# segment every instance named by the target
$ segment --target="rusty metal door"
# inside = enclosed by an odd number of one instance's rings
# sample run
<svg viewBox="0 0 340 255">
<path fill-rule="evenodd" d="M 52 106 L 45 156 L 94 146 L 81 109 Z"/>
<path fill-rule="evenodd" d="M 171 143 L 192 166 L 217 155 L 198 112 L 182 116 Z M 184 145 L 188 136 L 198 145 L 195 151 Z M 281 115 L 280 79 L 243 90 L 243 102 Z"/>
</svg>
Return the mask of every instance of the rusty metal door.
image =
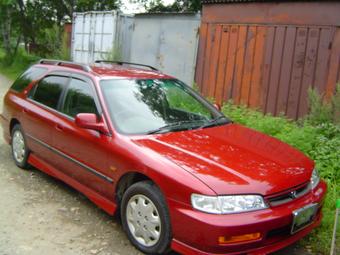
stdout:
<svg viewBox="0 0 340 255">
<path fill-rule="evenodd" d="M 211 24 L 203 23 L 201 29 L 198 61 L 196 72 L 196 79 L 204 95 L 215 97 L 219 103 L 232 99 L 236 103 L 258 108 L 275 115 L 283 113 L 294 119 L 304 115 L 308 111 L 307 98 L 307 92 L 309 87 L 317 88 L 320 92 L 324 92 L 326 88 L 331 47 L 336 27 L 328 26 L 264 25 L 244 24 Z"/>
</svg>

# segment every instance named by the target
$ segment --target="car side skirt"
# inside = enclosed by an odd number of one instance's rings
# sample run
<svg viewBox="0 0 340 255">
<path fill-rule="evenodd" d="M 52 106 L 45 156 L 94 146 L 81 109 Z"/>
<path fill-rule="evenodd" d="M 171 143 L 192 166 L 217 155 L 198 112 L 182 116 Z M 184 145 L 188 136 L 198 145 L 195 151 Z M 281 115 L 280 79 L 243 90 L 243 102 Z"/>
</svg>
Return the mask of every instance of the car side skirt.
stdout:
<svg viewBox="0 0 340 255">
<path fill-rule="evenodd" d="M 60 171 L 40 158 L 35 153 L 31 153 L 28 160 L 28 163 L 33 166 L 49 175 L 58 179 L 64 182 L 77 190 L 82 193 L 87 197 L 94 203 L 99 207 L 112 216 L 115 212 L 118 206 L 114 202 L 106 198 L 89 188 L 78 182 Z"/>
</svg>

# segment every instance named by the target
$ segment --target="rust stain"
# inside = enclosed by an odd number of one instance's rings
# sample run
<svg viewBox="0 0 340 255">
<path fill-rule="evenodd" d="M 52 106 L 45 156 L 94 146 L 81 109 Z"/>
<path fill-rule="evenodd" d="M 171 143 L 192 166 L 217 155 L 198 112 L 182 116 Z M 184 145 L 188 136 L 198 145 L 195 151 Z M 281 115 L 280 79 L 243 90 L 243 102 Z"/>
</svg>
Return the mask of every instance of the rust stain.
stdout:
<svg viewBox="0 0 340 255">
<path fill-rule="evenodd" d="M 339 42 L 335 42 L 334 46 L 330 51 L 329 46 L 333 39 L 331 27 L 305 26 L 263 26 L 248 24 L 241 25 L 227 24 L 204 24 L 200 37 L 205 43 L 200 42 L 196 76 L 198 84 L 204 95 L 215 98 L 217 102 L 222 103 L 230 99 L 236 103 L 262 109 L 275 115 L 284 113 L 289 117 L 295 119 L 304 115 L 308 112 L 307 93 L 309 87 L 316 87 L 321 93 L 334 91 L 336 80 L 339 73 Z M 337 32 L 335 39 L 340 40 L 340 32 Z"/>
<path fill-rule="evenodd" d="M 321 93 L 325 93 L 327 98 L 334 93 L 336 83 L 340 78 L 340 19 L 338 14 L 340 10 L 340 3 L 331 3 L 319 1 L 311 3 L 255 3 L 247 4 L 247 8 L 242 4 L 215 4 L 203 5 L 203 12 L 197 61 L 196 80 L 203 94 L 210 97 L 215 97 L 217 102 L 222 103 L 230 99 L 239 104 L 244 104 L 277 115 L 283 113 L 294 119 L 301 117 L 308 112 L 307 90 L 311 87 L 315 88 Z"/>
</svg>

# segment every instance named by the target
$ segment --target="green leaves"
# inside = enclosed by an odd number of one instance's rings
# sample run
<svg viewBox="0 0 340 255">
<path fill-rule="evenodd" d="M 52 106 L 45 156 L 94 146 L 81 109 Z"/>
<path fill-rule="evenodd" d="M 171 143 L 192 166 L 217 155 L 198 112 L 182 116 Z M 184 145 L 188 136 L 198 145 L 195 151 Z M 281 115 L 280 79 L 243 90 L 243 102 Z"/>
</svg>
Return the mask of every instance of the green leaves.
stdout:
<svg viewBox="0 0 340 255">
<path fill-rule="evenodd" d="M 161 0 L 133 0 L 130 2 L 139 3 L 144 7 L 146 11 L 151 13 L 164 12 L 197 12 L 202 9 L 201 8 L 201 1 L 199 0 L 176 0 L 171 4 L 166 4 Z"/>
<path fill-rule="evenodd" d="M 314 124 L 328 123 L 329 122 L 333 123 L 340 124 L 340 84 L 336 85 L 336 90 L 334 94 L 331 98 L 326 98 L 324 94 L 319 94 L 316 89 L 309 89 L 308 91 L 310 114 L 307 117 L 308 121 Z"/>
<path fill-rule="evenodd" d="M 121 0 L 108 0 L 104 1 L 88 0 L 65 0 L 61 1 L 47 0 L 0 0 L 0 42 L 3 46 L 9 59 L 12 59 L 16 53 L 21 40 L 25 43 L 26 49 L 29 43 L 31 48 L 35 54 L 50 55 L 56 54 L 51 49 L 59 48 L 62 43 L 62 29 L 65 22 L 71 21 L 75 11 L 81 12 L 90 11 L 102 11 L 118 9 L 121 4 Z M 60 31 L 57 34 L 51 35 L 55 29 L 56 25 Z"/>
</svg>

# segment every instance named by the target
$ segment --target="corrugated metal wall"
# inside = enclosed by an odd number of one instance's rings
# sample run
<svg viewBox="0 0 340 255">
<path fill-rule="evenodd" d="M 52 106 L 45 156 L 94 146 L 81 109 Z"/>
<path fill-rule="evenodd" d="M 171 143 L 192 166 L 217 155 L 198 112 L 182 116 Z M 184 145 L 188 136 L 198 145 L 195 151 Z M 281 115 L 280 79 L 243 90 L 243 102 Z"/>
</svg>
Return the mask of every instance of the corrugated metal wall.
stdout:
<svg viewBox="0 0 340 255">
<path fill-rule="evenodd" d="M 307 91 L 309 87 L 317 88 L 321 92 L 326 92 L 327 88 L 332 91 L 335 87 L 335 80 L 339 79 L 339 50 L 332 51 L 334 46 L 338 47 L 336 39 L 336 32 L 340 29 L 333 25 L 316 25 L 312 24 L 286 25 L 270 21 L 271 24 L 255 24 L 251 22 L 242 24 L 214 22 L 213 14 L 208 21 L 201 24 L 199 55 L 196 71 L 196 79 L 204 95 L 215 97 L 219 103 L 232 99 L 235 103 L 247 105 L 274 114 L 284 113 L 295 119 L 307 113 L 308 109 Z M 233 5 L 224 5 L 223 9 L 228 7 Z M 337 76 L 337 78 L 329 77 L 330 75 Z M 330 86 L 330 79 L 334 81 Z M 228 15 L 224 18 L 228 21 Z M 333 70 L 334 74 L 330 74 Z"/>
</svg>

